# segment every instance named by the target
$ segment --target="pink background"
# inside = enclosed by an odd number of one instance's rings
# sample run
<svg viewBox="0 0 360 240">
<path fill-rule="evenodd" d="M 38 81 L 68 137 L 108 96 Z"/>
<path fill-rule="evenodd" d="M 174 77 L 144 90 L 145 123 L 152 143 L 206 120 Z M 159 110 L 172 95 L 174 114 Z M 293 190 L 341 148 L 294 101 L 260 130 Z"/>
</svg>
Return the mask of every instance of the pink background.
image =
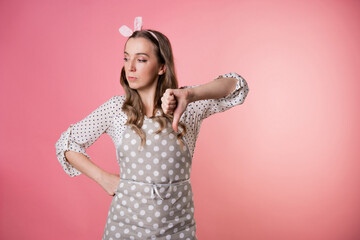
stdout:
<svg viewBox="0 0 360 240">
<path fill-rule="evenodd" d="M 234 71 L 246 78 L 250 88 L 248 97 L 243 105 L 213 116 L 204 121 L 193 160 L 192 176 L 198 236 L 200 240 L 234 239 L 255 240 L 360 240 L 360 146 L 359 70 L 360 66 L 360 2 L 356 0 L 338 1 L 204 1 L 164 0 L 124 1 L 117 0 L 99 1 L 9 0 L 0 2 L 0 133 L 0 239 L 101 239 L 111 198 L 99 186 L 84 175 L 72 178 L 65 174 L 56 158 L 55 143 L 70 124 L 78 122 L 112 96 L 124 94 L 119 82 L 125 39 L 117 30 L 123 23 L 133 28 L 133 19 L 142 15 L 145 28 L 157 29 L 167 35 L 172 42 L 180 85 L 191 85 L 205 83 L 222 74 Z M 109 136 L 104 135 L 87 150 L 96 163 L 108 171 L 119 172 L 114 146 Z"/>
</svg>

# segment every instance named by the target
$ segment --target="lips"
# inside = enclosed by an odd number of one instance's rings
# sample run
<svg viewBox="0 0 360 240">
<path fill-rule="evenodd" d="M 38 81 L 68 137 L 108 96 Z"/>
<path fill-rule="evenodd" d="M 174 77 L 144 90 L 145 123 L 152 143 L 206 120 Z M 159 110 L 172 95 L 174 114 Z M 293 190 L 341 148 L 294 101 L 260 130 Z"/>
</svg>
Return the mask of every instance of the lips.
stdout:
<svg viewBox="0 0 360 240">
<path fill-rule="evenodd" d="M 138 79 L 135 77 L 127 77 L 129 78 L 127 79 L 132 81 Z"/>
</svg>

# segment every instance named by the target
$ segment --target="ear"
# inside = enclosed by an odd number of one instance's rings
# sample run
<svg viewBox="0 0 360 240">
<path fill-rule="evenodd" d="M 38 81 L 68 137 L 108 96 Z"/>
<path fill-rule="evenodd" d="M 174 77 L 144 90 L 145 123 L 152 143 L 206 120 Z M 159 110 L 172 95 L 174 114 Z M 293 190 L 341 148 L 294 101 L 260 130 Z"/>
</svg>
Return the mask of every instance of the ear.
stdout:
<svg viewBox="0 0 360 240">
<path fill-rule="evenodd" d="M 158 72 L 158 75 L 163 75 L 166 71 L 166 65 L 164 64 L 163 63 Z"/>
</svg>

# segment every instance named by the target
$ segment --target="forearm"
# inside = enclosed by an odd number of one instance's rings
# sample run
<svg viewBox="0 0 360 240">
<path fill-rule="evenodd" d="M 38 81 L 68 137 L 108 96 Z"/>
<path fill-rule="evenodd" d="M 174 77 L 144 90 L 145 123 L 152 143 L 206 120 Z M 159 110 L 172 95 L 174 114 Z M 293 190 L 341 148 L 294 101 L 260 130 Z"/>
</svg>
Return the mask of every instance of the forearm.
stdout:
<svg viewBox="0 0 360 240">
<path fill-rule="evenodd" d="M 237 79 L 233 78 L 219 78 L 212 81 L 202 85 L 188 89 L 189 93 L 189 102 L 206 99 L 216 99 L 224 97 L 231 93 L 236 87 L 237 81 Z"/>
<path fill-rule="evenodd" d="M 100 180 L 104 171 L 96 165 L 89 159 L 84 155 L 80 153 L 72 151 L 67 151 L 66 153 L 65 151 L 65 156 L 68 162 L 74 167 L 87 176 L 95 181 L 95 182 L 99 183 Z"/>
</svg>

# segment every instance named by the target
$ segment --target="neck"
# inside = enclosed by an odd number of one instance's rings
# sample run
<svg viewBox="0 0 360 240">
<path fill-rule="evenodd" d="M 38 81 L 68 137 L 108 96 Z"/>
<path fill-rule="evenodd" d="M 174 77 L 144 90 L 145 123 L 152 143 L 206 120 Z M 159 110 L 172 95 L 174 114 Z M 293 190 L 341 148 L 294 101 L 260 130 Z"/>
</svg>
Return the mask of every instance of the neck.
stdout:
<svg viewBox="0 0 360 240">
<path fill-rule="evenodd" d="M 150 91 L 146 92 L 142 91 L 138 91 L 139 94 L 144 107 L 144 114 L 149 117 L 152 117 L 153 113 L 154 107 L 155 91 Z"/>
<path fill-rule="evenodd" d="M 156 87 L 158 82 L 158 76 L 149 87 L 138 89 L 137 91 L 140 97 L 144 107 L 144 114 L 149 117 L 151 117 L 153 116 L 154 108 L 154 103 L 156 91 Z"/>
</svg>

